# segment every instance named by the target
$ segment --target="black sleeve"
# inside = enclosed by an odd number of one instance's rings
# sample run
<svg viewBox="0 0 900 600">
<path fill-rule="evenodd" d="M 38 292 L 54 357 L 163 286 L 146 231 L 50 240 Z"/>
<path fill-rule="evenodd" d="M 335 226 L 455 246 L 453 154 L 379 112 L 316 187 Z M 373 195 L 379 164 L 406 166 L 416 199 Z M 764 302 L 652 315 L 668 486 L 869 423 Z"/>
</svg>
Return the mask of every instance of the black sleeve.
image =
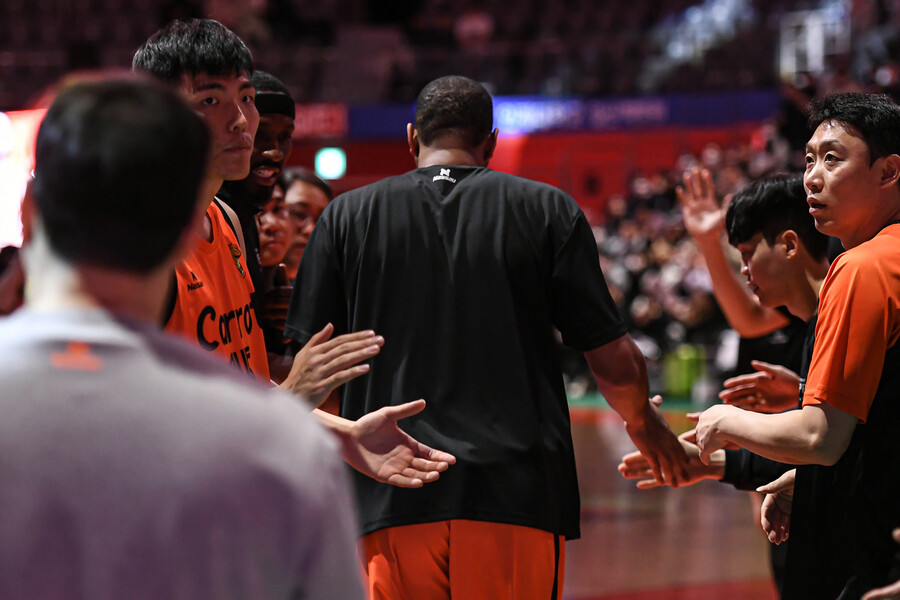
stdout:
<svg viewBox="0 0 900 600">
<path fill-rule="evenodd" d="M 753 490 L 762 485 L 770 483 L 795 466 L 770 460 L 743 449 L 738 450 L 726 450 L 725 473 L 721 481 L 732 485 L 737 489 L 744 490 Z"/>
<path fill-rule="evenodd" d="M 579 214 L 575 219 L 572 228 L 555 253 L 553 266 L 551 307 L 553 324 L 560 332 L 565 344 L 579 351 L 588 351 L 603 345 L 625 334 L 627 330 L 609 291 L 599 264 L 599 257 L 594 237 L 583 215 Z"/>
</svg>

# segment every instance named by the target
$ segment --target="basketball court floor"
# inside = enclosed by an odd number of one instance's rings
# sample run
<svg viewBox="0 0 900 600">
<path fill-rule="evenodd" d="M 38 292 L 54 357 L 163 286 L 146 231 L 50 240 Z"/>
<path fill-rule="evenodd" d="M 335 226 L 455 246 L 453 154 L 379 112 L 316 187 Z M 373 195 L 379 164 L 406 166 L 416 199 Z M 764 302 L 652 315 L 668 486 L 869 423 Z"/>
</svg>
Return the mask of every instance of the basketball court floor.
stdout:
<svg viewBox="0 0 900 600">
<path fill-rule="evenodd" d="M 769 572 L 767 542 L 754 518 L 751 494 L 709 479 L 685 488 L 638 490 L 632 481 L 624 480 L 616 469 L 620 456 L 635 449 L 626 435 L 621 420 L 612 411 L 595 407 L 572 407 L 573 432 L 582 500 L 582 539 L 566 543 L 565 600 L 776 600 L 777 596 Z M 691 428 L 682 411 L 666 412 L 667 419 L 677 432 Z"/>
</svg>

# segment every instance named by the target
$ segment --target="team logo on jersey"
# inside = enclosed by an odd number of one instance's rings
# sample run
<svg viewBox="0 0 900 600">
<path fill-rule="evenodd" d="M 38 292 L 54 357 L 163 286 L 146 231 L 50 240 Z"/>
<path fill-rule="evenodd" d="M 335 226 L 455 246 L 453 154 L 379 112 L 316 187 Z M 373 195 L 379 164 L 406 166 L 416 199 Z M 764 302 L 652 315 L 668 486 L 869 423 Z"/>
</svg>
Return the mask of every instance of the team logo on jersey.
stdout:
<svg viewBox="0 0 900 600">
<path fill-rule="evenodd" d="M 245 277 L 245 271 L 243 266 L 239 260 L 242 255 L 240 247 L 236 244 L 230 242 L 229 247 L 230 251 L 236 266 L 242 277 Z"/>
<path fill-rule="evenodd" d="M 455 184 L 457 180 L 451 176 L 451 170 L 449 169 L 440 168 L 439 174 L 433 177 L 433 182 L 436 182 L 440 180 L 447 181 Z"/>
<path fill-rule="evenodd" d="M 103 362 L 100 358 L 93 354 L 89 344 L 82 342 L 73 341 L 68 343 L 65 349 L 61 351 L 53 352 L 50 356 L 50 361 L 52 366 L 58 369 L 65 369 L 87 371 L 98 371 L 103 367 Z"/>
<path fill-rule="evenodd" d="M 187 290 L 190 292 L 203 287 L 203 282 L 199 280 L 195 274 L 191 271 L 192 282 L 187 285 Z"/>
</svg>

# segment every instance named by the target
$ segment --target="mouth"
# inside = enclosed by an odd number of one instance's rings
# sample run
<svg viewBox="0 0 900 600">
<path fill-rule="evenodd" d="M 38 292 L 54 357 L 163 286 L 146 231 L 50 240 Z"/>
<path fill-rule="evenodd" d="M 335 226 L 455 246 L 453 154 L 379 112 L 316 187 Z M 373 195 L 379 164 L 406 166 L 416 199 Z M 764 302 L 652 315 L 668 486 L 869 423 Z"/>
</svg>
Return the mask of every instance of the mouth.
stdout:
<svg viewBox="0 0 900 600">
<path fill-rule="evenodd" d="M 825 204 L 818 202 L 814 197 L 807 197 L 807 203 L 809 207 L 809 212 L 812 214 L 817 211 L 821 210 L 825 208 Z"/>
<path fill-rule="evenodd" d="M 256 165 L 251 171 L 251 174 L 260 182 L 270 185 L 274 185 L 276 179 L 281 172 L 281 168 L 270 164 Z"/>
</svg>

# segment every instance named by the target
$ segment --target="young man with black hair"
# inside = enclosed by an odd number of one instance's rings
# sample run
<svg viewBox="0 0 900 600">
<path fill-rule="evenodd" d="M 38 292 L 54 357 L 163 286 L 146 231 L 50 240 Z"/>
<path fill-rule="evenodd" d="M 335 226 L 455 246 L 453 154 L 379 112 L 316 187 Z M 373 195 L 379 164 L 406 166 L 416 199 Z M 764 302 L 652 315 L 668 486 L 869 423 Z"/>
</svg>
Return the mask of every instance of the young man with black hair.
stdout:
<svg viewBox="0 0 900 600">
<path fill-rule="evenodd" d="M 872 588 L 885 585 L 900 577 L 900 564 L 890 532 L 900 521 L 900 459 L 897 455 L 896 433 L 900 425 L 900 352 L 896 343 L 900 334 L 900 226 L 900 107 L 885 95 L 837 94 L 814 102 L 809 123 L 815 130 L 807 145 L 805 183 L 808 204 L 819 231 L 839 238 L 846 251 L 835 260 L 821 289 L 814 348 L 804 391 L 802 409 L 776 415 L 762 415 L 727 406 L 715 406 L 702 413 L 696 431 L 702 460 L 731 442 L 769 458 L 800 465 L 831 465 L 852 471 L 859 481 L 846 492 L 852 520 L 854 560 L 841 599 L 857 598 Z M 768 498 L 773 535 L 784 536 L 795 517 L 783 497 Z M 846 450 L 859 442 L 861 457 L 857 466 Z M 805 467 L 796 469 L 798 490 Z"/>
<path fill-rule="evenodd" d="M 715 293 L 721 302 L 729 301 L 725 313 L 737 323 L 752 323 L 756 314 L 765 322 L 765 312 L 781 306 L 809 324 L 799 368 L 800 376 L 777 365 L 760 365 L 757 374 L 740 376 L 741 384 L 722 393 L 743 407 L 768 412 L 797 407 L 812 350 L 819 292 L 828 270 L 828 237 L 818 231 L 809 212 L 801 176 L 780 175 L 754 181 L 733 197 L 724 216 L 716 202 L 708 174 L 695 172 L 685 177 L 685 188 L 679 192 L 687 227 L 695 234 L 699 222 L 706 223 L 711 231 L 697 239 L 713 275 Z M 853 470 L 858 450 L 855 446 L 842 459 L 847 467 L 810 466 L 800 473 L 794 500 L 797 510 L 791 525 L 791 540 L 782 559 L 773 565 L 784 568 L 776 579 L 783 599 L 835 598 L 849 575 L 850 560 L 845 487 L 853 486 Z M 745 450 L 717 450 L 706 464 L 700 460 L 699 449 L 689 441 L 691 432 L 681 439 L 690 458 L 690 483 L 712 478 L 745 490 L 784 488 L 785 480 L 768 485 L 793 469 L 793 465 L 772 461 Z M 741 253 L 741 272 L 747 280 L 742 290 L 731 286 L 739 281 L 728 265 L 720 234 L 713 236 L 714 222 L 723 216 L 729 243 Z M 657 486 L 639 452 L 624 456 L 619 469 L 625 477 L 639 479 L 638 487 L 647 488 Z M 829 548 L 813 570 L 809 568 L 809 556 L 824 548 Z M 784 541 L 776 534 L 769 537 L 775 544 Z M 768 519 L 771 497 L 762 518 Z M 771 314 L 775 326 L 781 313 Z"/>
<path fill-rule="evenodd" d="M 558 188 L 487 169 L 498 138 L 492 127 L 492 98 L 480 83 L 454 75 L 430 82 L 418 96 L 415 123 L 407 125 L 408 143 L 418 169 L 341 195 L 326 207 L 305 250 L 286 331 L 301 342 L 328 321 L 340 332 L 373 326 L 390 338 L 365 381 L 350 382 L 344 389 L 340 413 L 349 419 L 411 395 L 422 395 L 431 401 L 429 412 L 409 421 L 410 433 L 453 450 L 459 462 L 436 483 L 414 495 L 356 477 L 364 534 L 362 545 L 371 598 L 559 599 L 562 594 L 565 538 L 579 537 L 579 501 L 567 401 L 555 352 L 554 326 L 568 344 L 584 352 L 607 400 L 625 419 L 627 433 L 651 459 L 655 477 L 676 483 L 685 479 L 683 449 L 649 398 L 645 362 L 618 315 L 598 263 L 596 244 L 584 215 L 573 200 Z"/>
<path fill-rule="evenodd" d="M 295 398 L 251 380 L 194 346 L 158 331 L 173 267 L 193 244 L 207 203 L 198 200 L 211 136 L 204 124 L 176 93 L 153 82 L 117 79 L 76 84 L 61 91 L 42 122 L 36 142 L 35 186 L 23 205 L 27 286 L 25 308 L 0 321 L 0 378 L 2 382 L 0 434 L 0 597 L 5 599 L 234 598 L 362 598 L 363 589 L 352 567 L 356 529 L 348 483 L 335 443 Z"/>
<path fill-rule="evenodd" d="M 259 314 L 261 306 L 256 297 L 265 289 L 259 258 L 259 237 L 256 218 L 269 198 L 276 183 L 292 150 L 292 137 L 294 129 L 295 103 L 283 83 L 271 74 L 256 70 L 250 76 L 250 83 L 256 91 L 254 103 L 259 115 L 259 124 L 254 138 L 249 173 L 245 178 L 238 180 L 225 180 L 216 197 L 234 210 L 239 220 L 243 234 L 247 266 L 255 289 L 254 306 Z"/>
<path fill-rule="evenodd" d="M 264 381 L 269 381 L 267 351 L 251 298 L 254 289 L 239 242 L 215 196 L 224 181 L 246 178 L 259 117 L 255 104 L 255 90 L 250 81 L 253 65 L 250 52 L 237 36 L 221 24 L 205 18 L 173 22 L 153 35 L 134 55 L 133 68 L 177 87 L 211 131 L 211 152 L 199 194 L 206 208 L 196 245 L 176 266 L 173 298 L 165 318 L 167 331 L 184 335 L 209 352 L 227 358 L 232 365 Z M 375 479 L 406 487 L 418 487 L 437 478 L 454 457 L 418 443 L 396 426 L 396 421 L 424 410 L 424 401 L 417 400 L 349 422 L 315 409 L 316 416 L 340 438 L 345 459 L 355 468 Z M 359 363 L 377 354 L 384 339 L 369 330 L 329 339 L 333 327 L 325 325 L 295 357 L 289 374 L 279 387 L 309 400 L 315 406 L 321 403 L 332 389 L 369 371 L 369 366 Z"/>
</svg>

